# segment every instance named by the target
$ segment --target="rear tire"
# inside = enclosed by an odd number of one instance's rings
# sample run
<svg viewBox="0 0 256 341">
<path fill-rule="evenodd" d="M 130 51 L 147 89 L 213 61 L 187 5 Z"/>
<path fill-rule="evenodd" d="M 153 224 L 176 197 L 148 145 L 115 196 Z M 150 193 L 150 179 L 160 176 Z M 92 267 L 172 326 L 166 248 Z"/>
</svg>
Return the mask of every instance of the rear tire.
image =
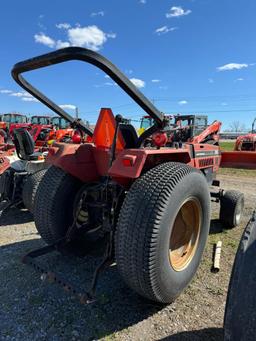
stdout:
<svg viewBox="0 0 256 341">
<path fill-rule="evenodd" d="M 154 168 L 134 182 L 125 199 L 120 214 L 116 234 L 116 258 L 119 271 L 127 285 L 141 295 L 151 300 L 163 303 L 170 303 L 182 292 L 192 279 L 199 265 L 209 232 L 210 220 L 210 196 L 207 183 L 202 173 L 184 164 L 168 162 Z"/>
<path fill-rule="evenodd" d="M 48 169 L 40 183 L 35 197 L 34 212 L 35 225 L 39 233 L 46 243 L 50 244 L 54 243 L 63 237 L 64 237 L 69 227 L 73 221 L 73 206 L 76 194 L 81 186 L 81 182 L 76 178 L 57 167 L 52 166 Z"/>
<path fill-rule="evenodd" d="M 39 184 L 47 170 L 48 169 L 44 169 L 29 175 L 27 178 L 22 190 L 22 199 L 25 207 L 33 214 L 35 197 Z"/>
<path fill-rule="evenodd" d="M 255 308 L 256 304 L 256 298 L 255 294 L 256 290 L 256 275 L 255 271 L 256 265 L 256 213 L 254 213 L 252 218 L 246 227 L 239 244 L 234 263 L 230 280 L 225 310 L 224 327 L 224 340 L 226 341 L 255 340 L 256 330 L 256 312 Z"/>
<path fill-rule="evenodd" d="M 224 224 L 226 228 L 233 228 L 239 225 L 240 224 L 243 211 L 244 207 L 244 196 L 241 192 L 233 190 L 230 190 L 223 193 L 225 194 L 221 197 L 220 202 L 220 221 Z"/>
</svg>

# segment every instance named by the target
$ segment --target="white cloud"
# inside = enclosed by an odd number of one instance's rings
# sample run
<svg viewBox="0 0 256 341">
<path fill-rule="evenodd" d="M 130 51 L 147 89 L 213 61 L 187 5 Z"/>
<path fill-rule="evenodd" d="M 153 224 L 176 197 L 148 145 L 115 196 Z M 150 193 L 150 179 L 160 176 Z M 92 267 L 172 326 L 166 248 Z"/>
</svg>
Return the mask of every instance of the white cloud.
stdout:
<svg viewBox="0 0 256 341">
<path fill-rule="evenodd" d="M 24 92 L 12 92 L 10 95 L 10 96 L 19 97 L 24 97 Z"/>
<path fill-rule="evenodd" d="M 110 82 L 105 82 L 104 85 L 111 86 L 116 85 L 114 83 Z"/>
<path fill-rule="evenodd" d="M 17 97 L 21 99 L 22 101 L 33 102 L 37 102 L 39 101 L 35 98 L 29 93 L 25 91 L 21 92 L 13 92 L 9 95 L 12 96 Z"/>
<path fill-rule="evenodd" d="M 95 12 L 91 13 L 91 15 L 89 16 L 93 17 L 98 16 L 102 16 L 102 18 L 105 14 L 104 11 L 98 11 L 100 12 Z"/>
<path fill-rule="evenodd" d="M 237 78 L 235 81 L 237 82 L 238 81 L 244 81 L 244 78 Z"/>
<path fill-rule="evenodd" d="M 10 94 L 13 92 L 11 90 L 3 89 L 1 91 L 0 89 L 0 93 L 3 94 Z"/>
<path fill-rule="evenodd" d="M 145 0 L 139 0 L 139 3 L 142 4 L 146 4 L 147 1 Z"/>
<path fill-rule="evenodd" d="M 175 6 L 171 7 L 171 8 L 167 14 L 166 12 L 166 17 L 169 18 L 185 16 L 191 13 L 193 11 L 189 10 L 184 10 L 182 7 L 178 6 Z"/>
<path fill-rule="evenodd" d="M 56 49 L 58 49 L 65 48 L 70 46 L 70 43 L 68 42 L 64 42 L 60 40 L 57 40 L 56 43 Z"/>
<path fill-rule="evenodd" d="M 161 27 L 156 29 L 155 32 L 156 33 L 159 35 L 169 33 L 167 32 L 171 32 L 177 30 L 177 27 L 170 27 L 170 28 L 167 26 L 163 26 Z"/>
<path fill-rule="evenodd" d="M 36 43 L 40 43 L 49 47 L 52 48 L 55 46 L 56 42 L 51 38 L 43 33 L 39 33 L 41 34 L 35 34 L 34 37 Z"/>
<path fill-rule="evenodd" d="M 32 95 L 29 93 L 25 91 L 23 93 L 24 97 L 30 97 L 34 98 L 33 95 Z"/>
<path fill-rule="evenodd" d="M 67 40 L 64 41 L 60 40 L 56 40 L 48 36 L 43 33 L 35 34 L 34 37 L 36 43 L 40 43 L 49 47 L 50 48 L 54 48 L 58 49 L 67 47 L 72 46 L 86 47 L 95 51 L 99 50 L 109 38 L 115 39 L 117 34 L 112 32 L 108 33 L 104 32 L 99 28 L 95 25 L 85 27 L 81 27 L 80 24 L 73 28 L 67 23 L 56 24 L 57 27 L 62 29 L 66 31 L 67 36 Z"/>
<path fill-rule="evenodd" d="M 229 105 L 225 102 L 222 102 L 221 104 L 222 106 L 226 106 Z"/>
<path fill-rule="evenodd" d="M 159 86 L 159 89 L 162 90 L 167 90 L 168 88 L 168 86 Z"/>
<path fill-rule="evenodd" d="M 58 23 L 60 24 L 56 24 L 56 27 L 59 29 L 67 29 L 71 28 L 71 25 L 68 23 Z"/>
<path fill-rule="evenodd" d="M 110 76 L 108 75 L 104 75 L 105 78 L 110 79 Z"/>
<path fill-rule="evenodd" d="M 58 105 L 63 109 L 67 109 L 74 110 L 76 109 L 76 106 L 71 104 L 60 104 L 62 105 Z"/>
<path fill-rule="evenodd" d="M 214 83 L 214 80 L 211 78 L 208 79 L 209 83 Z"/>
<path fill-rule="evenodd" d="M 128 74 L 132 74 L 133 72 L 133 70 L 129 69 L 124 71 L 126 72 L 124 73 Z"/>
<path fill-rule="evenodd" d="M 32 97 L 22 97 L 21 99 L 22 101 L 31 102 L 39 102 L 36 98 Z"/>
<path fill-rule="evenodd" d="M 218 67 L 217 68 L 218 71 L 226 71 L 237 70 L 245 68 L 247 68 L 249 65 L 245 63 L 228 63 L 230 64 L 226 64 L 222 66 Z"/>
<path fill-rule="evenodd" d="M 0 90 L 0 93 L 9 95 L 10 96 L 19 98 L 23 101 L 32 102 L 37 102 L 39 101 L 35 98 L 29 93 L 25 91 L 17 92 L 15 92 L 11 90 L 2 89 L 4 90 Z"/>
<path fill-rule="evenodd" d="M 44 20 L 44 15 L 39 15 L 38 20 L 38 27 L 42 30 L 47 30 L 46 26 L 42 23 L 43 18 Z"/>
<path fill-rule="evenodd" d="M 108 33 L 105 35 L 109 38 L 114 38 L 112 39 L 116 38 L 117 34 L 116 36 L 116 33 Z"/>
<path fill-rule="evenodd" d="M 135 78 L 131 78 L 130 81 L 138 88 L 144 88 L 145 86 L 145 81 L 144 81 L 140 79 Z"/>
<path fill-rule="evenodd" d="M 157 79 L 152 79 L 151 82 L 153 83 L 157 83 L 161 82 L 161 80 Z"/>
<path fill-rule="evenodd" d="M 71 29 L 68 30 L 68 38 L 71 45 L 74 46 L 86 47 L 95 51 L 98 51 L 103 45 L 107 40 L 107 38 L 114 38 L 117 36 L 114 33 L 108 34 L 105 33 L 95 25 L 91 25 L 93 26 L 71 28 Z"/>
<path fill-rule="evenodd" d="M 182 100 L 177 103 L 180 105 L 186 105 L 188 102 L 186 100 Z"/>
</svg>

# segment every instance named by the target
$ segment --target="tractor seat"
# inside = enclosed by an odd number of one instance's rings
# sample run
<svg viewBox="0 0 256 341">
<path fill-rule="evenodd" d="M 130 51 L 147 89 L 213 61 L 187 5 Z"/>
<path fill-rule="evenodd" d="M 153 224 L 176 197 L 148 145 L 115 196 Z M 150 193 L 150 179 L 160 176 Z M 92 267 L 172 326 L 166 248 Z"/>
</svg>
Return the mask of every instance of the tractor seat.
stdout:
<svg viewBox="0 0 256 341">
<path fill-rule="evenodd" d="M 14 130 L 14 143 L 18 157 L 22 160 L 26 160 L 28 161 L 33 160 L 37 160 L 39 155 L 42 154 L 37 152 L 35 153 L 34 151 L 35 143 L 32 136 L 31 135 L 26 129 L 22 128 L 19 128 Z"/>
<path fill-rule="evenodd" d="M 138 136 L 136 131 L 133 125 L 129 124 L 120 124 L 119 127 L 121 133 L 125 142 L 125 148 L 136 148 L 137 146 Z"/>
</svg>

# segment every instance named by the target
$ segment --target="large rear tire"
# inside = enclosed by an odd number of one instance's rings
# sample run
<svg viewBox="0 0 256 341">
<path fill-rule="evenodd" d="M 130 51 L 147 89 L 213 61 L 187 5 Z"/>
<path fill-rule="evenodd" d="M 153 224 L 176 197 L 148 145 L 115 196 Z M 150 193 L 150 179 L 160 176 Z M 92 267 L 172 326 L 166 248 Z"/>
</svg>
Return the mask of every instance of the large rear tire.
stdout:
<svg viewBox="0 0 256 341">
<path fill-rule="evenodd" d="M 126 197 L 121 210 L 117 226 L 116 237 L 116 258 L 119 271 L 127 285 L 143 296 L 151 300 L 163 303 L 170 303 L 182 292 L 192 279 L 199 265 L 209 232 L 210 220 L 210 196 L 207 183 L 202 173 L 184 164 L 169 162 L 156 167 L 147 172 L 133 184 Z"/>
<path fill-rule="evenodd" d="M 39 184 L 43 177 L 46 172 L 47 169 L 44 169 L 29 175 L 26 180 L 22 190 L 22 199 L 25 207 L 32 213 L 33 213 L 34 209 L 34 205 L 35 197 Z"/>
<path fill-rule="evenodd" d="M 35 197 L 34 212 L 35 225 L 39 233 L 46 243 L 51 244 L 64 237 L 69 227 L 73 221 L 73 208 L 75 197 L 81 186 L 81 182 L 79 180 L 57 167 L 52 166 L 48 169 L 40 183 Z"/>
<path fill-rule="evenodd" d="M 254 213 L 252 218 L 246 227 L 239 244 L 234 263 L 230 280 L 225 311 L 224 326 L 224 341 L 236 341 L 245 340 L 251 341 L 255 340 L 256 330 L 256 294 L 255 296 L 256 288 L 256 274 L 255 270 L 256 266 L 256 213 Z"/>
</svg>

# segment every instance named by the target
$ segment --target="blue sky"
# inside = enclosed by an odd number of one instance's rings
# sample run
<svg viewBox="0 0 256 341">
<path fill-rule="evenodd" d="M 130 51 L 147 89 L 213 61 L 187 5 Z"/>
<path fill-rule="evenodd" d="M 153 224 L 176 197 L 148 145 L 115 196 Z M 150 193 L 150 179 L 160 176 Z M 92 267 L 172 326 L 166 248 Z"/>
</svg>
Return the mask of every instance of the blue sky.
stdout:
<svg viewBox="0 0 256 341">
<path fill-rule="evenodd" d="M 52 51 L 57 48 L 72 45 L 88 47 L 98 51 L 107 57 L 132 79 L 142 92 L 151 99 L 160 110 L 167 113 L 207 113 L 210 120 L 220 119 L 226 129 L 233 120 L 239 120 L 249 128 L 251 122 L 256 115 L 256 46 L 255 42 L 256 24 L 256 0 L 129 0 L 87 1 L 83 0 L 63 1 L 19 1 L 10 0 L 1 2 L 0 21 L 0 112 L 16 111 L 29 114 L 44 114 L 50 111 L 27 95 L 15 84 L 10 75 L 10 71 L 14 63 L 38 55 Z M 115 114 L 120 113 L 137 121 L 143 114 L 139 107 L 101 72 L 91 66 L 76 62 L 70 62 L 65 64 L 34 72 L 28 75 L 28 79 L 59 104 L 65 105 L 68 112 L 73 113 L 73 106 L 78 106 L 81 116 L 91 122 L 96 120 L 100 107 L 112 107 Z"/>
</svg>

